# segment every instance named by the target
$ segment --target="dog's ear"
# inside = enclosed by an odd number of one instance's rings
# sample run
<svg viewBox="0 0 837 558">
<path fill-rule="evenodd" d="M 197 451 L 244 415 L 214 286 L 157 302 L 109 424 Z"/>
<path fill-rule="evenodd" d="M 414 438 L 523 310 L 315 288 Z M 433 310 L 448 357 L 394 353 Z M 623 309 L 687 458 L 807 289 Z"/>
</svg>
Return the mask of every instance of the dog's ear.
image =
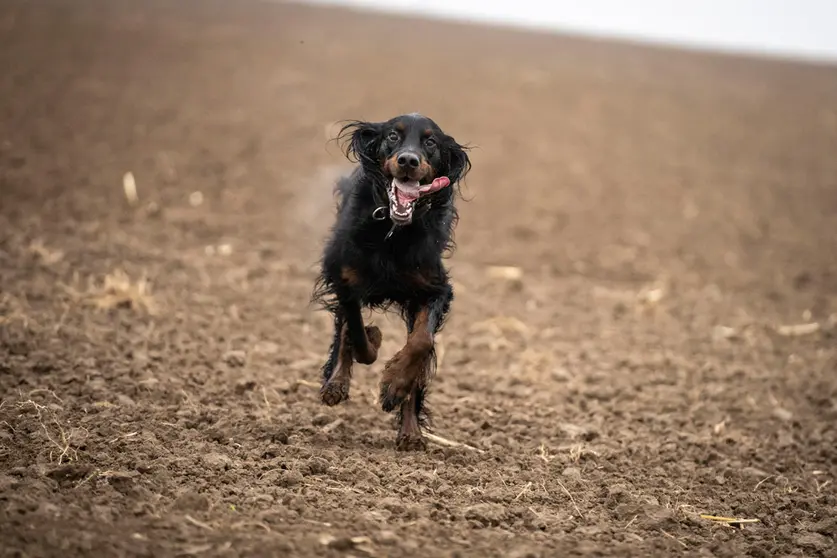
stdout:
<svg viewBox="0 0 837 558">
<path fill-rule="evenodd" d="M 459 144 L 452 138 L 448 137 L 445 143 L 447 155 L 448 168 L 446 175 L 450 180 L 452 185 L 462 181 L 471 168 L 471 163 L 467 151 L 468 148 Z"/>
<path fill-rule="evenodd" d="M 337 137 L 338 141 L 344 144 L 344 153 L 349 160 L 354 162 L 378 164 L 378 153 L 381 144 L 383 124 L 360 121 L 351 121 L 342 127 Z"/>
</svg>

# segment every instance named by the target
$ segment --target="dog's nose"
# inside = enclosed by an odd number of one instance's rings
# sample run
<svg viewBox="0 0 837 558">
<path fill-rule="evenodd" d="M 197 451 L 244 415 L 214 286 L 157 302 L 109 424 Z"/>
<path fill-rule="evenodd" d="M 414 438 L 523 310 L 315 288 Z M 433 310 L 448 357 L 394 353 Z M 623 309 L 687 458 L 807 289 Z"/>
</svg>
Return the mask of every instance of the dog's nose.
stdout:
<svg viewBox="0 0 837 558">
<path fill-rule="evenodd" d="M 420 159 L 415 153 L 407 152 L 406 153 L 402 153 L 398 156 L 397 161 L 398 165 L 402 167 L 407 167 L 418 168 L 420 164 Z"/>
</svg>

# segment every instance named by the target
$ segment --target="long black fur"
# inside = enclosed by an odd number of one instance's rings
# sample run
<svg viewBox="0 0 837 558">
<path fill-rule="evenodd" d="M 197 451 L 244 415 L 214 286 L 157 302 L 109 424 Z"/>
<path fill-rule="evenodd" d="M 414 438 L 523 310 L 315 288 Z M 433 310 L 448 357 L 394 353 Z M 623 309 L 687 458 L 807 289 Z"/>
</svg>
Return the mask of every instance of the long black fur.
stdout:
<svg viewBox="0 0 837 558">
<path fill-rule="evenodd" d="M 328 382 L 336 364 L 342 326 L 346 322 L 350 343 L 359 342 L 363 325 L 356 320 L 362 308 L 385 310 L 395 306 L 411 332 L 418 308 L 428 306 L 432 309 L 435 333 L 442 328 L 453 297 L 453 291 L 443 259 L 455 250 L 454 230 L 459 218 L 454 201 L 459 193 L 459 185 L 471 168 L 467 148 L 446 134 L 430 119 L 414 114 L 378 123 L 359 121 L 347 122 L 341 130 L 337 140 L 344 142 L 346 158 L 359 164 L 349 176 L 339 180 L 336 186 L 337 216 L 322 256 L 320 274 L 315 285 L 312 300 L 334 315 L 335 332 L 328 358 L 322 369 L 323 380 Z M 400 147 L 392 145 L 386 134 L 395 126 L 432 128 L 437 144 L 432 153 L 425 153 L 437 176 L 448 176 L 451 185 L 419 200 L 411 225 L 397 228 L 390 238 L 385 238 L 392 227 L 391 219 L 375 220 L 372 215 L 378 207 L 388 207 L 387 189 L 391 180 L 382 163 Z M 420 418 L 426 417 L 424 383 L 413 399 Z M 360 281 L 353 285 L 346 284 L 342 277 L 344 267 L 356 271 Z M 435 369 L 435 351 L 431 351 L 427 369 L 428 377 Z M 427 280 L 416 282 L 412 277 L 418 272 Z M 394 406 L 383 402 L 386 411 Z"/>
</svg>

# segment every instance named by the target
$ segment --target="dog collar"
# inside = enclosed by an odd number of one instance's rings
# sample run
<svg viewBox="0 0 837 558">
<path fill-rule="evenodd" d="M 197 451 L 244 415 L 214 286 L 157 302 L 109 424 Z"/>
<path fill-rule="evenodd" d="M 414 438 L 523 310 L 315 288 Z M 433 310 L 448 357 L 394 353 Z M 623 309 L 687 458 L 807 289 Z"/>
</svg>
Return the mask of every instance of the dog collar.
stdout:
<svg viewBox="0 0 837 558">
<path fill-rule="evenodd" d="M 377 221 L 383 221 L 389 216 L 389 210 L 388 206 L 378 206 L 372 213 L 372 218 Z M 415 208 L 413 215 L 413 219 L 419 218 L 430 209 L 432 202 L 428 201 Z M 386 241 L 393 235 L 398 227 L 394 222 L 384 239 Z"/>
</svg>

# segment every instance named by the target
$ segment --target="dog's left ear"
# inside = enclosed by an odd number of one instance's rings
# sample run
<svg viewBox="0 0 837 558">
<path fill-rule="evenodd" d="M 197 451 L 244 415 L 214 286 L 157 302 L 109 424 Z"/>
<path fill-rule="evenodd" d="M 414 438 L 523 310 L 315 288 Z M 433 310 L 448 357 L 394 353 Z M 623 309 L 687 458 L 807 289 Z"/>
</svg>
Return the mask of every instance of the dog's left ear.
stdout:
<svg viewBox="0 0 837 558">
<path fill-rule="evenodd" d="M 469 157 L 467 153 L 467 147 L 459 144 L 452 138 L 449 137 L 446 143 L 447 158 L 448 162 L 447 176 L 453 185 L 464 179 L 465 175 L 471 170 L 471 165 Z"/>
</svg>

